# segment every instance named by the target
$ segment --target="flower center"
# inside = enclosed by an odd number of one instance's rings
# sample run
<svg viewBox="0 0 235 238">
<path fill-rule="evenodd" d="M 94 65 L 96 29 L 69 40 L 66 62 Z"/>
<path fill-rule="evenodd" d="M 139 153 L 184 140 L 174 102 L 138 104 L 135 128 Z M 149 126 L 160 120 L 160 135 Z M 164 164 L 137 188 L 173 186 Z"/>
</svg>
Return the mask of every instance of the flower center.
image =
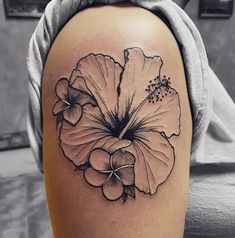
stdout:
<svg viewBox="0 0 235 238">
<path fill-rule="evenodd" d="M 126 115 L 121 119 L 117 117 L 119 116 L 114 116 L 112 120 L 112 125 L 108 124 L 110 123 L 105 123 L 106 128 L 108 129 L 111 135 L 118 138 L 120 135 L 120 134 L 126 126 L 128 123 L 130 119 L 130 117 L 128 113 L 126 113 Z M 138 128 L 138 126 L 134 126 L 133 124 L 133 126 L 126 130 L 124 134 L 121 139 L 124 139 L 132 141 L 135 139 L 135 135 L 136 131 Z"/>
<path fill-rule="evenodd" d="M 137 131 L 133 128 L 129 128 L 131 129 L 128 129 L 125 133 L 122 138 L 127 140 L 134 141 L 135 137 L 135 132 Z"/>
<path fill-rule="evenodd" d="M 121 166 L 116 168 L 114 164 L 113 163 L 113 157 L 111 157 L 110 162 L 110 168 L 107 170 L 101 172 L 108 174 L 109 174 L 109 175 L 106 182 L 108 182 L 110 179 L 113 180 L 114 183 L 117 178 L 121 183 L 123 183 L 122 179 L 121 178 L 121 170 L 125 168 L 132 168 L 135 166 L 132 164 L 125 164 Z"/>
</svg>

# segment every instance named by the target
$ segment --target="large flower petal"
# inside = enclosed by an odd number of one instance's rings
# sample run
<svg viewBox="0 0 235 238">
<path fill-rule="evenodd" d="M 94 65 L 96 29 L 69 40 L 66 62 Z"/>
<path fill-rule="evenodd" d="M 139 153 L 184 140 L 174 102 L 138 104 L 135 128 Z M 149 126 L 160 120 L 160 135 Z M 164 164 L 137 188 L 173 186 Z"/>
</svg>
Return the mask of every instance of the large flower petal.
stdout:
<svg viewBox="0 0 235 238">
<path fill-rule="evenodd" d="M 67 104 L 64 102 L 60 100 L 58 100 L 54 105 L 52 110 L 54 115 L 56 115 L 61 112 L 62 112 L 66 109 L 68 108 L 68 104 Z"/>
<path fill-rule="evenodd" d="M 91 168 L 87 168 L 84 173 L 84 176 L 87 182 L 91 185 L 96 187 L 100 187 L 101 186 L 108 180 L 109 174 L 103 173 L 101 173 L 97 171 L 90 167 Z"/>
<path fill-rule="evenodd" d="M 83 113 L 81 118 L 79 122 L 74 126 L 71 124 L 64 121 L 63 122 L 60 135 L 60 145 L 66 157 L 71 161 L 77 166 L 79 166 L 88 162 L 89 156 L 92 150 L 99 147 L 103 146 L 111 137 L 106 130 L 107 129 L 96 121 L 94 116 L 100 115 L 100 111 L 98 107 L 94 107 L 90 104 L 85 105 L 87 106 L 83 106 Z"/>
<path fill-rule="evenodd" d="M 170 137 L 173 135 L 179 135 L 180 133 L 180 118 L 181 112 L 179 98 L 178 93 L 172 88 L 168 88 L 168 92 L 166 95 L 165 92 L 166 87 L 162 86 L 160 90 L 162 90 L 164 94 L 164 97 L 160 100 L 159 101 L 154 103 L 150 102 L 145 103 L 145 104 L 139 111 L 137 116 L 135 117 L 140 119 L 137 119 L 142 121 L 142 129 L 155 131 L 162 132 L 168 137 Z"/>
<path fill-rule="evenodd" d="M 171 172 L 174 164 L 174 149 L 166 138 L 163 137 L 160 133 L 156 132 L 149 131 L 147 132 L 142 132 L 141 134 L 144 139 L 140 140 L 133 141 L 132 145 L 123 149 L 124 150 L 132 153 L 135 157 L 134 172 L 135 170 L 135 186 L 141 191 L 145 193 L 154 194 L 157 190 L 158 186 L 164 182 L 167 179 Z"/>
<path fill-rule="evenodd" d="M 92 151 L 89 158 L 89 161 L 91 165 L 95 170 L 102 171 L 106 171 L 110 169 L 110 154 L 104 150 L 102 149 L 96 149 Z"/>
<path fill-rule="evenodd" d="M 103 185 L 102 190 L 105 197 L 109 200 L 116 200 L 120 198 L 122 196 L 123 192 L 124 189 L 122 184 L 121 183 L 121 182 L 116 179 L 114 179 L 114 182 L 112 178 L 111 178 L 107 183 Z"/>
<path fill-rule="evenodd" d="M 73 125 L 75 125 L 80 119 L 82 115 L 82 108 L 79 104 L 75 104 L 71 106 L 68 109 L 63 112 L 64 119 Z"/>
<path fill-rule="evenodd" d="M 125 63 L 125 67 L 122 76 L 122 80 L 120 85 L 120 89 L 121 93 L 119 99 L 119 113 L 124 115 L 126 111 L 127 102 L 132 102 L 131 106 L 130 111 L 133 111 L 144 99 L 146 97 L 145 90 L 151 80 L 152 82 L 159 76 L 161 67 L 163 63 L 159 56 L 146 57 L 143 52 L 140 48 L 131 48 L 124 51 Z"/>
<path fill-rule="evenodd" d="M 100 108 L 102 113 L 107 121 L 111 123 L 112 119 L 111 112 L 115 112 L 117 110 L 117 106 L 118 88 L 120 81 L 120 76 L 122 71 L 122 67 L 119 63 L 115 62 L 113 58 L 109 56 L 98 54 L 90 54 L 79 61 L 75 70 L 74 70 L 70 79 L 70 83 L 73 87 L 93 96 L 97 102 Z"/>
<path fill-rule="evenodd" d="M 68 93 L 69 83 L 67 79 L 66 78 L 62 78 L 57 82 L 56 87 L 56 93 L 58 97 L 62 100 L 67 100 L 68 98 Z"/>
<path fill-rule="evenodd" d="M 133 48 L 125 50 L 125 60 L 126 62 L 120 87 L 120 96 L 118 100 L 119 108 L 119 116 L 123 118 L 128 109 L 131 114 L 131 123 L 129 123 L 129 128 L 134 127 L 136 122 L 139 123 L 140 129 L 164 132 L 168 138 L 174 134 L 177 135 L 180 133 L 180 107 L 178 94 L 174 89 L 162 84 L 160 80 L 160 72 L 163 62 L 159 56 L 149 57 L 145 56 L 141 49 L 137 48 Z M 130 87 L 130 91 L 126 89 Z M 148 85 L 150 90 L 147 90 Z"/>
<path fill-rule="evenodd" d="M 129 146 L 131 143 L 131 141 L 130 140 L 122 139 L 120 141 L 120 139 L 116 137 L 111 137 L 113 138 L 108 141 L 106 141 L 108 142 L 101 147 L 106 150 L 111 154 L 116 151 L 122 148 Z"/>
</svg>

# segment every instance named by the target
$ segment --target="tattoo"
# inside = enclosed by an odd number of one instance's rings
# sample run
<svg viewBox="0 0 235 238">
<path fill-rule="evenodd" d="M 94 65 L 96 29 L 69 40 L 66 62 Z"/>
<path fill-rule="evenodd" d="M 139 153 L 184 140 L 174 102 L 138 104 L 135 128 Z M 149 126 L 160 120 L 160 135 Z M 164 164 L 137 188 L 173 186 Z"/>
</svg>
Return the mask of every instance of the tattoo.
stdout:
<svg viewBox="0 0 235 238">
<path fill-rule="evenodd" d="M 161 70 L 163 62 L 160 56 L 147 57 L 139 47 L 124 49 L 125 64 L 123 66 L 108 55 L 98 54 L 90 54 L 80 59 L 71 74 L 69 79 L 63 77 L 57 82 L 55 90 L 58 99 L 53 108 L 53 113 L 56 117 L 59 134 L 60 146 L 66 158 L 75 166 L 75 170 L 82 172 L 87 183 L 102 190 L 103 196 L 111 202 L 122 198 L 124 202 L 130 197 L 135 199 L 136 189 L 146 194 L 152 195 L 156 193 L 159 186 L 167 180 L 173 168 L 175 159 L 174 147 L 170 144 L 169 137 L 180 135 L 180 115 L 181 111 L 178 93 L 171 85 L 170 77 L 161 76 Z"/>
</svg>

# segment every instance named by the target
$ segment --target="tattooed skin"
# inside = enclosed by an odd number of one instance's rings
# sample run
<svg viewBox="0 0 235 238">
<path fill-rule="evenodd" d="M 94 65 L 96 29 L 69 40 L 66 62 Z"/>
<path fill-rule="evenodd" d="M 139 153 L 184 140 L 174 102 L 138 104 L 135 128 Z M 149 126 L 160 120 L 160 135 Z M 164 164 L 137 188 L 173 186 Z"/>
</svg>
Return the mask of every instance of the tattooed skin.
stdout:
<svg viewBox="0 0 235 238">
<path fill-rule="evenodd" d="M 169 137 L 180 135 L 180 103 L 177 91 L 171 87 L 170 77 L 161 76 L 161 70 L 163 62 L 160 56 L 147 57 L 139 47 L 124 49 L 125 64 L 121 65 L 110 56 L 101 54 L 90 54 L 80 59 L 68 79 L 63 77 L 57 82 L 55 90 L 58 99 L 53 108 L 53 113 L 56 117 L 59 134 L 60 146 L 65 156 L 75 167 L 78 172 L 83 172 L 85 181 L 92 186 L 100 188 L 105 198 L 111 201 L 115 201 L 121 198 L 125 201 L 130 197 L 135 198 L 136 189 L 146 194 L 152 195 L 156 193 L 159 186 L 167 180 L 173 168 L 175 159 L 174 147 L 169 143 Z M 141 87 L 144 82 L 145 88 Z"/>
</svg>

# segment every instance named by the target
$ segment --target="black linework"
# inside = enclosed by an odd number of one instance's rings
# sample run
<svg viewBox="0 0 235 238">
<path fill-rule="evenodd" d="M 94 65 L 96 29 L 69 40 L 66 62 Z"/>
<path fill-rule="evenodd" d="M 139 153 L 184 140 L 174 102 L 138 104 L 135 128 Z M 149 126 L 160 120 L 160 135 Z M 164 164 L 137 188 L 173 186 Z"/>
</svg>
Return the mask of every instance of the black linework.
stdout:
<svg viewBox="0 0 235 238">
<path fill-rule="evenodd" d="M 59 79 L 55 87 L 55 92 L 58 99 L 53 106 L 52 113 L 56 118 L 57 128 L 59 132 L 59 144 L 66 159 L 74 165 L 76 171 L 83 171 L 85 181 L 92 186 L 100 188 L 104 197 L 110 201 L 116 201 L 122 198 L 125 203 L 129 197 L 136 198 L 136 189 L 145 194 L 153 195 L 158 191 L 158 187 L 165 182 L 172 172 L 175 161 L 175 153 L 174 148 L 169 141 L 170 136 L 180 136 L 180 124 L 181 110 L 178 92 L 171 86 L 171 78 L 165 75 L 161 78 L 161 70 L 163 66 L 163 62 L 160 56 L 147 57 L 139 47 L 124 49 L 125 64 L 123 66 L 108 55 L 98 54 L 89 54 L 79 60 L 69 79 L 64 77 Z M 123 84 L 133 76 L 127 75 L 130 70 L 143 74 L 143 80 L 147 80 L 146 87 L 142 89 L 129 87 L 129 97 L 124 96 Z M 156 180 L 156 174 L 163 166 L 167 169 L 160 179 Z M 152 64 L 156 64 L 156 74 L 152 75 L 148 69 Z M 114 109 L 109 107 L 113 101 L 117 104 Z M 138 97 L 142 97 L 141 101 L 136 102 Z M 125 107 L 121 108 L 123 98 Z M 158 162 L 158 167 L 153 161 Z M 151 111 L 146 113 L 147 109 Z"/>
</svg>

